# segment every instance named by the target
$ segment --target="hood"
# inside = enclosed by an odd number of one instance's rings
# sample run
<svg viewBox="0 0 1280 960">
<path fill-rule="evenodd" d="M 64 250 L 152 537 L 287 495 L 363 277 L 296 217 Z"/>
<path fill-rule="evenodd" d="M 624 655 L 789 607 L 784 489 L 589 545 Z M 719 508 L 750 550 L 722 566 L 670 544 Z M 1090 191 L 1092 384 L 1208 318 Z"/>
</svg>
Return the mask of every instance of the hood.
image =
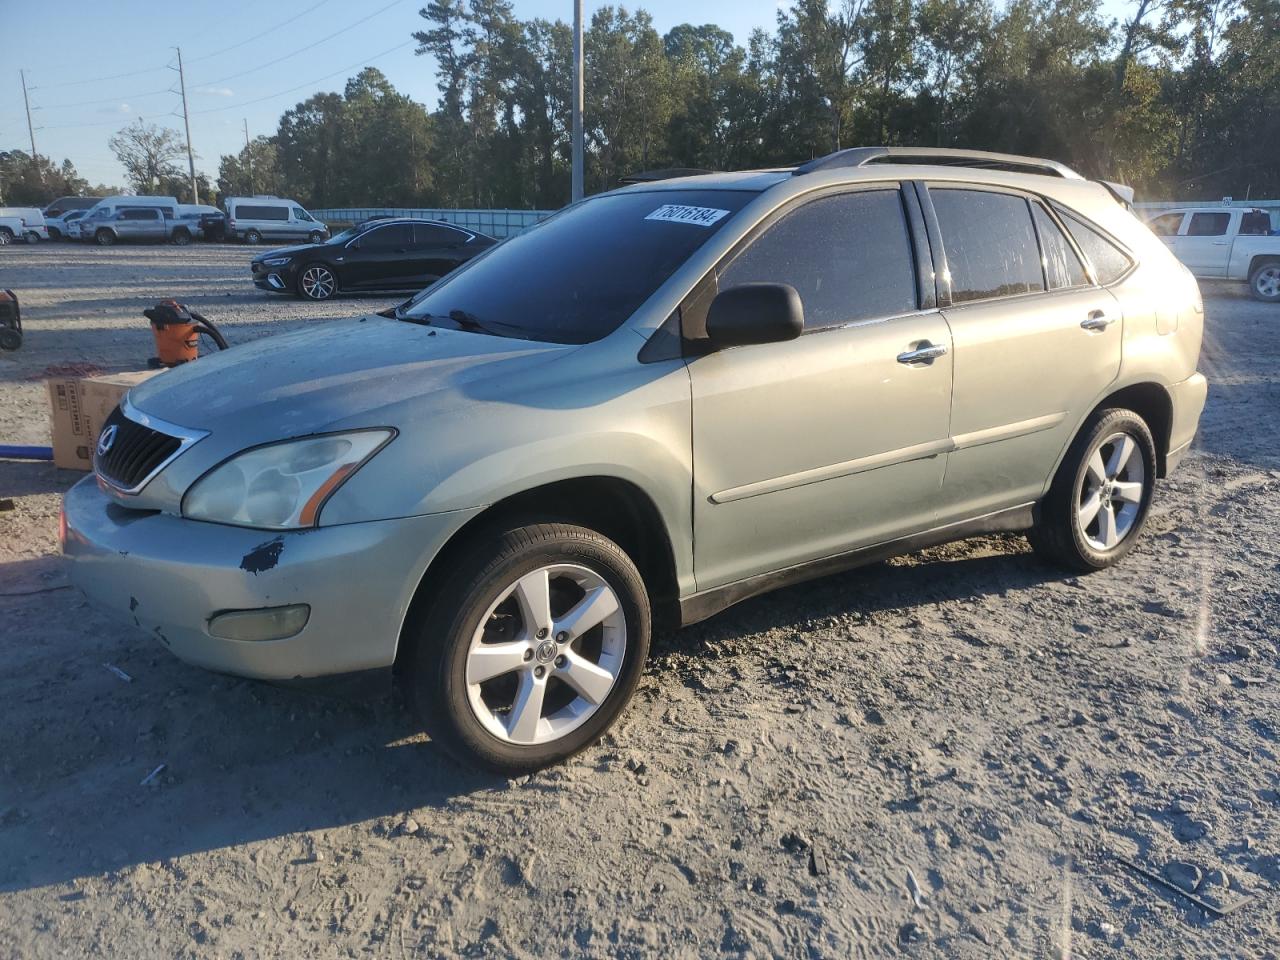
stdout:
<svg viewBox="0 0 1280 960">
<path fill-rule="evenodd" d="M 529 374 L 580 347 L 514 339 L 398 321 L 375 315 L 310 325 L 305 330 L 262 339 L 215 353 L 154 377 L 130 390 L 130 401 L 140 411 L 173 423 L 233 437 L 240 446 L 349 427 L 386 426 L 407 430 L 481 394 L 496 400 L 528 386 Z"/>
<path fill-rule="evenodd" d="M 307 243 L 273 250 L 261 253 L 253 258 L 253 262 L 259 262 L 269 258 L 289 255 L 290 256 L 319 249 L 326 246 L 328 244 L 313 244 Z"/>
</svg>

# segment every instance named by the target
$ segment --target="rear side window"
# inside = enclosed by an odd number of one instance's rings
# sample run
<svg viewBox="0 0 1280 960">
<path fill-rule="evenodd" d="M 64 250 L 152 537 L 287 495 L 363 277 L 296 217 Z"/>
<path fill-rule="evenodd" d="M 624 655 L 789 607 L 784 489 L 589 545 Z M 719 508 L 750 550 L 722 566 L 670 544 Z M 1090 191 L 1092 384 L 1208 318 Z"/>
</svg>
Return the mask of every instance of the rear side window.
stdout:
<svg viewBox="0 0 1280 960">
<path fill-rule="evenodd" d="M 1082 263 L 1062 231 L 1040 203 L 1033 202 L 1031 206 L 1036 229 L 1040 239 L 1042 260 L 1049 289 L 1060 289 L 1089 285 L 1089 279 Z"/>
<path fill-rule="evenodd" d="M 939 223 L 951 278 L 953 302 L 959 303 L 1044 291 L 1044 283 L 1037 242 L 1027 201 L 1019 196 L 974 190 L 933 188 L 930 193 Z"/>
<path fill-rule="evenodd" d="M 803 304 L 806 329 L 819 329 L 866 319 L 895 316 L 917 308 L 914 265 L 906 221 L 898 189 L 861 191 L 814 200 L 785 215 L 748 246 L 720 273 L 719 288 L 724 289 L 750 282 L 787 283 L 796 288 Z"/>
<path fill-rule="evenodd" d="M 1149 224 L 1152 231 L 1159 236 L 1177 236 L 1184 215 L 1180 212 L 1161 215 L 1152 220 Z"/>
<path fill-rule="evenodd" d="M 1243 214 L 1240 234 L 1248 236 L 1264 236 L 1269 235 L 1271 229 L 1270 222 L 1270 217 L 1265 211 L 1250 211 Z"/>
<path fill-rule="evenodd" d="M 252 220 L 275 220 L 284 221 L 288 219 L 288 208 L 278 206 L 248 205 L 236 205 L 234 214 L 237 219 Z"/>
<path fill-rule="evenodd" d="M 1101 232 L 1067 212 L 1059 210 L 1064 223 L 1081 250 L 1092 265 L 1098 284 L 1107 285 L 1117 280 L 1128 271 L 1132 264 L 1132 260 Z"/>
<path fill-rule="evenodd" d="M 122 219 L 129 220 L 154 220 L 159 219 L 159 210 L 133 208 L 135 209 L 124 209 Z"/>
<path fill-rule="evenodd" d="M 416 246 L 432 246 L 455 245 L 465 242 L 469 239 L 469 235 L 452 228 L 428 224 L 413 224 Z"/>
<path fill-rule="evenodd" d="M 1220 213 L 1192 213 L 1186 234 L 1188 236 L 1222 236 L 1226 234 L 1230 222 L 1231 214 L 1226 212 Z"/>
</svg>

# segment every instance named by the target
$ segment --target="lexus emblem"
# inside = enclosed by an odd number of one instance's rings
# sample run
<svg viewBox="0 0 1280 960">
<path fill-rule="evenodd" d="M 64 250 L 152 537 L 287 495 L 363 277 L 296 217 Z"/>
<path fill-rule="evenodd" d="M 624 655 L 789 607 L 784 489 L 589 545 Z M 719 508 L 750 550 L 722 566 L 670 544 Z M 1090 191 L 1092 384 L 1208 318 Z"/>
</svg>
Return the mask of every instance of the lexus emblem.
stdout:
<svg viewBox="0 0 1280 960">
<path fill-rule="evenodd" d="M 97 443 L 96 451 L 99 456 L 104 456 L 109 452 L 113 445 L 118 431 L 117 425 L 108 425 L 102 432 Z"/>
</svg>

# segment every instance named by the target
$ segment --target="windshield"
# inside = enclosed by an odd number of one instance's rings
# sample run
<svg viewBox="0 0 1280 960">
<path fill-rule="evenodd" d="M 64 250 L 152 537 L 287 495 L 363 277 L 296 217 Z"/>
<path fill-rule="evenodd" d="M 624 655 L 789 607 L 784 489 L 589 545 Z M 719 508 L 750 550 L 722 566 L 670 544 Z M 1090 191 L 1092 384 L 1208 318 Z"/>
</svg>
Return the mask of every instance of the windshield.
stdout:
<svg viewBox="0 0 1280 960">
<path fill-rule="evenodd" d="M 550 342 L 582 344 L 596 340 L 615 330 L 681 265 L 756 194 L 748 191 L 671 190 L 609 194 L 580 203 L 490 249 L 472 264 L 432 285 L 399 313 L 404 318 L 421 320 L 466 317 L 475 329 Z"/>
<path fill-rule="evenodd" d="M 359 228 L 352 227 L 342 231 L 331 238 L 330 243 L 344 243 L 354 238 L 357 234 L 361 232 Z"/>
</svg>

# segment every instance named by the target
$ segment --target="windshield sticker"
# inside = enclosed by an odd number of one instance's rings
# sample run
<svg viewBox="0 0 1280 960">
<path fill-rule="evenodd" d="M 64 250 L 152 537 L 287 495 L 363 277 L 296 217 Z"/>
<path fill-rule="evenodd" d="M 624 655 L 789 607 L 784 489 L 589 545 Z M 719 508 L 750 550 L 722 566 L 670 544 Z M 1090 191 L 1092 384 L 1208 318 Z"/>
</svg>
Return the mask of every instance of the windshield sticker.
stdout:
<svg viewBox="0 0 1280 960">
<path fill-rule="evenodd" d="M 646 220 L 662 221 L 683 223 L 707 227 L 714 224 L 727 215 L 730 211 L 721 209 L 673 204 L 667 204 L 660 207 L 645 217 Z"/>
</svg>

